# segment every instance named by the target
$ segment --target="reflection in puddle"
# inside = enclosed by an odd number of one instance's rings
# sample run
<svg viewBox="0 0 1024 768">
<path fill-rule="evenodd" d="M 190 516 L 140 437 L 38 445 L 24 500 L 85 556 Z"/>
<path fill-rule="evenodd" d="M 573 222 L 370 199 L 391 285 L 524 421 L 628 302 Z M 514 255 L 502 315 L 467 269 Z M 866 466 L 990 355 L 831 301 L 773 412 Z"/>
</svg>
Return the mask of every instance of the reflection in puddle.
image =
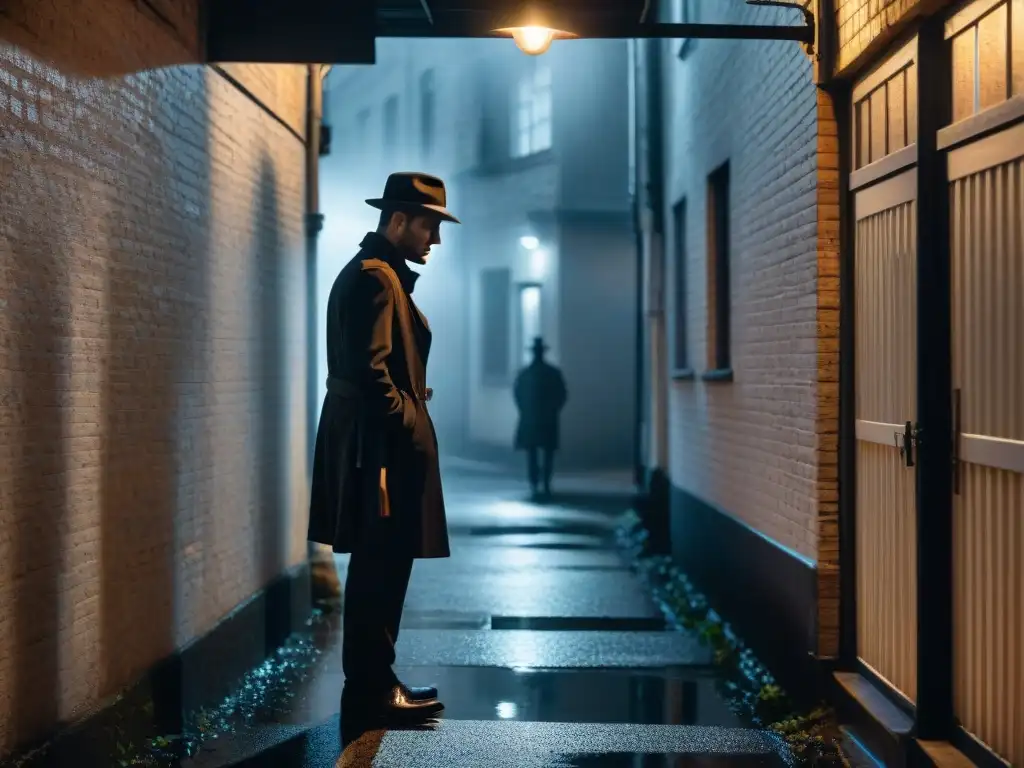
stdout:
<svg viewBox="0 0 1024 768">
<path fill-rule="evenodd" d="M 445 720 L 484 720 L 507 719 L 536 722 L 622 723 L 742 727 L 742 723 L 719 694 L 713 676 L 684 669 L 672 670 L 598 669 L 577 670 L 513 669 L 479 667 L 411 667 L 398 672 L 408 683 L 437 685 L 446 705 Z"/>
</svg>

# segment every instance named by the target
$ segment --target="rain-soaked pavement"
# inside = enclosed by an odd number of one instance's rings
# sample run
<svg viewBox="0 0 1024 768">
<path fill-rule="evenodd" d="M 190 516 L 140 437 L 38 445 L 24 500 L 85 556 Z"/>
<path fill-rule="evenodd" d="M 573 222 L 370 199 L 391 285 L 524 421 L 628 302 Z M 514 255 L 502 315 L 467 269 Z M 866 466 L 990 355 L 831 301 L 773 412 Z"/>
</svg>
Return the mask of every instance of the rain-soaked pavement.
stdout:
<svg viewBox="0 0 1024 768">
<path fill-rule="evenodd" d="M 336 613 L 316 627 L 316 641 L 324 652 L 314 674 L 295 691 L 287 710 L 207 744 L 186 766 L 201 768 L 240 765 L 252 768 L 329 768 L 336 765 L 398 768 L 483 766 L 529 768 L 582 766 L 782 766 L 775 741 L 760 731 L 744 728 L 716 692 L 709 652 L 687 634 L 669 629 L 638 576 L 634 575 L 616 550 L 612 535 L 619 515 L 629 504 L 627 481 L 606 476 L 564 479 L 551 502 L 541 505 L 527 500 L 522 481 L 490 469 L 448 462 L 444 475 L 453 557 L 415 563 L 398 648 L 397 674 L 408 684 L 436 684 L 446 708 L 439 719 L 421 728 L 381 730 L 360 722 L 357 712 L 339 712 L 342 683 L 339 622 Z"/>
</svg>

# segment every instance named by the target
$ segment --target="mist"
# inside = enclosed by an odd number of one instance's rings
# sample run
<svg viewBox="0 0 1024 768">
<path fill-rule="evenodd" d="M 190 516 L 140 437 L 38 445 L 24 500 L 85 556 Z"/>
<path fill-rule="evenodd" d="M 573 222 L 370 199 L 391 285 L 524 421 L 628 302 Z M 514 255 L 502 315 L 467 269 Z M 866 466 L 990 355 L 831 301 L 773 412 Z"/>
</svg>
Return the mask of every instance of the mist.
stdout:
<svg viewBox="0 0 1024 768">
<path fill-rule="evenodd" d="M 630 93 L 627 41 L 559 41 L 544 56 L 526 56 L 509 40 L 384 40 L 378 40 L 376 65 L 333 67 L 326 82 L 324 123 L 331 128 L 331 152 L 321 159 L 321 208 L 326 217 L 318 248 L 318 377 L 322 399 L 326 374 L 324 328 L 327 299 L 336 274 L 353 257 L 364 234 L 376 228 L 379 212 L 363 201 L 380 195 L 389 172 L 418 171 L 438 175 L 447 183 L 448 207 L 463 223 L 442 225 L 440 246 L 435 246 L 415 288 L 414 300 L 430 321 L 433 337 L 426 382 L 435 392 L 430 406 L 442 454 L 491 463 L 521 462 L 512 450 L 517 413 L 511 390 L 515 375 L 530 361 L 533 338 L 541 335 L 549 348 L 546 359 L 561 369 L 570 395 L 561 419 L 560 467 L 575 469 L 627 468 L 633 461 L 636 359 L 637 258 L 630 191 Z"/>
</svg>

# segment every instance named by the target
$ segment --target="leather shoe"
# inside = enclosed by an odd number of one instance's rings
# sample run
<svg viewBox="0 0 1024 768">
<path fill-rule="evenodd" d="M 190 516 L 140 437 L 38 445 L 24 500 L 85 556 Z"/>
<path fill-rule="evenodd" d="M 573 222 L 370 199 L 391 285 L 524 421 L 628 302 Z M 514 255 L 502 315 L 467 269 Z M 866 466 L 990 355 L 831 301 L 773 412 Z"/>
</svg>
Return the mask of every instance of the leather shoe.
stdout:
<svg viewBox="0 0 1024 768">
<path fill-rule="evenodd" d="M 381 716 L 387 718 L 407 718 L 418 719 L 429 718 L 444 709 L 444 705 L 435 698 L 429 699 L 412 699 L 403 684 L 399 683 L 382 689 L 353 688 L 346 684 L 343 694 L 343 707 L 346 702 L 360 706 L 367 715 Z"/>
<path fill-rule="evenodd" d="M 438 691 L 436 687 L 430 686 L 419 687 L 415 686 L 408 686 L 403 683 L 399 683 L 408 699 L 415 701 L 427 701 L 437 699 Z"/>
</svg>

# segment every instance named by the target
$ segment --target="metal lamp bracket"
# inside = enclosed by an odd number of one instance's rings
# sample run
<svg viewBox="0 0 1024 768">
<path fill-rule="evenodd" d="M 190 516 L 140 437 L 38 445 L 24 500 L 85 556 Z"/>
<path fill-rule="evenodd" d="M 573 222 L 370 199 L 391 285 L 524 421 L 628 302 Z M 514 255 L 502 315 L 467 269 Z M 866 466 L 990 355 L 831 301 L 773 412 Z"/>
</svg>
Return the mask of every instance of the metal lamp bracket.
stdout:
<svg viewBox="0 0 1024 768">
<path fill-rule="evenodd" d="M 802 13 L 806 27 L 811 31 L 811 42 L 804 43 L 805 50 L 808 55 L 814 55 L 814 43 L 816 27 L 814 14 L 809 8 L 810 3 L 793 2 L 788 0 L 746 0 L 746 4 L 756 6 L 769 6 L 787 8 L 798 10 Z"/>
</svg>

